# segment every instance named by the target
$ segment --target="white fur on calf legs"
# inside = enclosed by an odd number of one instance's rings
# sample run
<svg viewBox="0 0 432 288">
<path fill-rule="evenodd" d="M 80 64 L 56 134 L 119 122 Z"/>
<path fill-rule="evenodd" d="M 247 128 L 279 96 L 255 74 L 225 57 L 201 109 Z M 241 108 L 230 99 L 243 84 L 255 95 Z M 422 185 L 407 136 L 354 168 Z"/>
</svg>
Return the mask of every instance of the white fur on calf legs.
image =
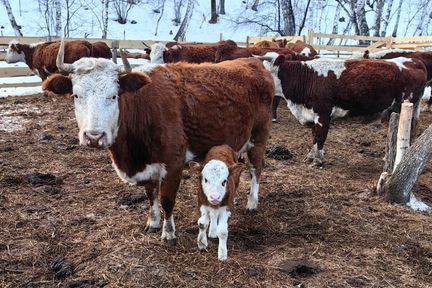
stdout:
<svg viewBox="0 0 432 288">
<path fill-rule="evenodd" d="M 175 234 L 175 225 L 173 217 L 173 215 L 171 215 L 168 219 L 164 219 L 162 230 L 162 240 L 165 240 L 170 243 L 174 245 L 175 245 L 175 241 L 176 237 Z"/>
<path fill-rule="evenodd" d="M 250 168 L 251 180 L 251 187 L 249 196 L 248 201 L 246 207 L 249 210 L 254 210 L 257 208 L 258 202 L 259 185 L 258 181 L 256 174 L 256 169 L 254 168 Z"/>
<path fill-rule="evenodd" d="M 308 154 L 306 159 L 313 162 L 314 165 L 321 166 L 325 161 L 324 155 L 324 151 L 323 149 L 319 150 L 318 148 L 318 144 L 316 143 L 315 143 Z"/>
<path fill-rule="evenodd" d="M 154 205 L 150 206 L 149 215 L 147 221 L 145 232 L 152 233 L 159 231 L 161 227 L 160 225 L 161 217 L 159 205 L 159 202 L 156 194 L 156 198 L 153 200 L 153 204 Z"/>
<path fill-rule="evenodd" d="M 227 206 L 224 206 L 219 208 L 219 213 L 217 231 L 217 235 L 219 239 L 218 252 L 218 259 L 222 261 L 227 260 L 228 256 L 227 249 L 228 227 L 228 221 L 231 214 Z"/>
<path fill-rule="evenodd" d="M 210 226 L 208 234 L 209 239 L 210 238 L 217 238 L 217 234 L 218 218 L 218 210 L 216 209 L 209 209 L 210 222 Z"/>
<path fill-rule="evenodd" d="M 201 206 L 200 208 L 201 216 L 198 221 L 199 232 L 197 240 L 198 248 L 201 250 L 206 250 L 208 246 L 208 242 L 206 234 L 207 229 L 209 225 L 209 211 L 207 207 L 205 206 Z"/>
</svg>

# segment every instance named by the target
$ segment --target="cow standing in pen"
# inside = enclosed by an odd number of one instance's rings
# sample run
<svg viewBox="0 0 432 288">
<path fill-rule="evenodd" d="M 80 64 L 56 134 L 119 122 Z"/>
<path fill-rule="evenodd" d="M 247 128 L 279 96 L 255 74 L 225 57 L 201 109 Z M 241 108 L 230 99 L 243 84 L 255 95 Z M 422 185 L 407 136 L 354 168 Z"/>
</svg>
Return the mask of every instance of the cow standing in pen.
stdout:
<svg viewBox="0 0 432 288">
<path fill-rule="evenodd" d="M 284 97 L 291 112 L 301 124 L 312 124 L 313 146 L 307 158 L 316 165 L 322 165 L 324 161 L 324 143 L 327 137 L 331 119 L 336 117 L 370 115 L 380 112 L 399 109 L 402 101 L 406 99 L 414 103 L 413 130 L 418 116 L 419 104 L 426 82 L 426 69 L 423 63 L 416 59 L 400 58 L 385 60 L 360 60 L 318 59 L 304 62 L 298 61 L 285 61 L 284 57 L 273 52 L 262 58 L 272 61 L 264 61 L 264 65 L 272 73 L 275 84 L 276 94 Z"/>
<path fill-rule="evenodd" d="M 159 195 L 164 214 L 162 230 L 162 239 L 173 245 L 176 241 L 173 211 L 184 164 L 198 156 L 204 156 L 211 147 L 223 144 L 230 145 L 240 156 L 246 151 L 250 162 L 251 188 L 246 208 L 250 210 L 257 209 L 260 177 L 263 168 L 265 148 L 271 127 L 271 105 L 274 93 L 274 84 L 270 73 L 265 70 L 261 62 L 255 59 L 245 59 L 217 64 L 196 64 L 180 63 L 157 66 L 145 73 L 124 71 L 117 65 L 105 59 L 83 58 L 72 64 L 65 64 L 63 60 L 64 51 L 62 45 L 57 58 L 57 64 L 63 71 L 70 72 L 69 76 L 57 74 L 50 76 L 43 84 L 43 89 L 58 94 L 73 93 L 76 119 L 78 123 L 80 144 L 91 147 L 108 148 L 114 168 L 120 178 L 129 184 L 145 186 L 146 192 L 150 201 L 150 211 L 145 231 L 154 233 L 160 229 Z"/>
<path fill-rule="evenodd" d="M 228 222 L 233 207 L 235 194 L 238 188 L 243 164 L 239 163 L 237 159 L 238 155 L 232 148 L 227 145 L 220 145 L 210 149 L 206 156 L 202 167 L 199 163 L 192 161 L 188 163 L 191 171 L 199 175 L 198 196 L 198 206 L 201 214 L 198 221 L 199 233 L 197 240 L 199 250 L 206 250 L 208 246 L 208 242 L 206 233 L 209 228 L 208 234 L 210 238 L 219 238 L 218 253 L 219 260 L 227 260 L 228 255 L 227 250 L 228 226 Z"/>
</svg>

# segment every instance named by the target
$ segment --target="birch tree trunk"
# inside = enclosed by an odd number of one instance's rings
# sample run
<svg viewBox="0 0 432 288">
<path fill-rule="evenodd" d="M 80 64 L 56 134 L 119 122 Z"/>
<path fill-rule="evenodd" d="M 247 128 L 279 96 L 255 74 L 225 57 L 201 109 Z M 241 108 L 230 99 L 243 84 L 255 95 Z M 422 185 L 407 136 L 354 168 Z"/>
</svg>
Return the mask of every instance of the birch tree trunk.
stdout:
<svg viewBox="0 0 432 288">
<path fill-rule="evenodd" d="M 224 15 L 225 15 L 225 0 L 220 0 L 219 3 L 220 4 L 219 9 L 220 7 L 219 11 L 219 14 Z"/>
<path fill-rule="evenodd" d="M 14 29 L 15 35 L 16 36 L 23 36 L 23 35 L 20 29 L 22 28 L 17 24 L 10 5 L 9 0 L 1 0 L 7 12 L 9 20 L 13 29 Z"/>
<path fill-rule="evenodd" d="M 339 19 L 340 17 L 341 5 L 339 2 L 336 8 L 334 21 L 333 23 L 332 34 L 337 34 L 338 32 Z M 330 38 L 328 42 L 327 41 L 327 45 L 333 45 L 336 39 L 334 38 Z"/>
<path fill-rule="evenodd" d="M 54 0 L 55 14 L 55 36 L 59 37 L 60 36 L 61 36 L 62 23 L 61 20 L 61 1 L 59 0 Z"/>
<path fill-rule="evenodd" d="M 295 19 L 292 2 L 291 0 L 282 0 L 281 2 L 282 12 L 284 20 L 284 35 L 294 35 L 296 34 Z"/>
<path fill-rule="evenodd" d="M 382 14 L 385 1 L 386 0 L 377 0 L 376 5 L 375 17 L 374 32 L 374 36 L 378 36 L 377 37 L 380 35 L 380 31 L 382 18 Z"/>
<path fill-rule="evenodd" d="M 305 24 L 309 8 L 311 1 L 312 0 L 308 0 L 305 10 L 303 19 L 301 25 L 300 24 L 298 35 L 300 36 Z"/>
<path fill-rule="evenodd" d="M 383 25 L 381 32 L 381 37 L 385 37 L 386 35 L 388 25 L 390 21 L 390 17 L 393 3 L 393 0 L 387 0 L 387 2 L 388 2 L 386 11 L 385 15 L 382 20 L 382 27 Z"/>
<path fill-rule="evenodd" d="M 357 22 L 359 27 L 360 35 L 370 36 L 369 35 L 369 27 L 366 19 L 365 4 L 365 0 L 357 0 L 356 7 Z"/>
<path fill-rule="evenodd" d="M 102 38 L 105 39 L 107 38 L 108 24 L 109 5 L 109 0 L 102 0 L 103 7 L 102 12 L 102 21 L 103 25 L 102 34 Z"/>
<path fill-rule="evenodd" d="M 185 15 L 177 33 L 174 38 L 175 41 L 184 41 L 185 39 L 186 32 L 191 18 L 193 13 L 194 3 L 195 0 L 188 0 L 188 2 L 186 10 Z"/>
<path fill-rule="evenodd" d="M 395 25 L 393 31 L 392 36 L 395 37 L 397 36 L 397 32 L 399 24 L 401 11 L 401 5 L 402 7 L 403 0 L 400 0 L 399 3 L 397 10 L 397 13 Z"/>
<path fill-rule="evenodd" d="M 217 23 L 217 17 L 218 17 L 216 9 L 216 0 L 211 0 L 211 19 L 209 21 L 210 24 L 214 24 Z"/>
<path fill-rule="evenodd" d="M 257 8 L 258 10 L 259 0 L 254 0 L 253 4 L 251 8 L 253 11 L 258 11 Z"/>
</svg>

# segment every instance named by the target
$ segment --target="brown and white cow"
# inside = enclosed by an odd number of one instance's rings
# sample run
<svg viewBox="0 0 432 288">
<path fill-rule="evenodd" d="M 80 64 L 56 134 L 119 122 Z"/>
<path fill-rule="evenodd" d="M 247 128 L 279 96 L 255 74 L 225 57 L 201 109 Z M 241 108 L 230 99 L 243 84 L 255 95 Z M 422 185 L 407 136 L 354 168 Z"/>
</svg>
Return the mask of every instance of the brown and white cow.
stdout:
<svg viewBox="0 0 432 288">
<path fill-rule="evenodd" d="M 366 50 L 363 56 L 366 59 L 390 59 L 399 57 L 414 58 L 421 60 L 424 64 L 427 70 L 427 81 L 430 86 L 432 82 L 432 51 L 417 51 L 398 49 L 388 49 L 372 53 L 368 53 L 370 52 Z M 428 105 L 425 111 L 430 111 L 432 104 L 432 96 L 428 101 Z"/>
<path fill-rule="evenodd" d="M 258 201 L 259 182 L 263 166 L 265 147 L 271 126 L 271 104 L 274 93 L 274 84 L 271 76 L 257 59 L 245 59 L 217 64 L 206 63 L 202 64 L 177 63 L 158 66 L 146 73 L 136 72 L 121 73 L 119 66 L 105 59 L 95 58 L 83 58 L 72 64 L 64 64 L 62 60 L 62 49 L 59 50 L 58 66 L 70 73 L 68 77 L 58 74 L 50 76 L 43 84 L 44 89 L 58 94 L 69 93 L 74 94 L 75 112 L 78 124 L 80 144 L 92 147 L 108 148 L 116 173 L 127 183 L 145 186 L 151 206 L 146 228 L 147 232 L 155 232 L 160 229 L 160 215 L 158 193 L 164 213 L 162 238 L 171 244 L 175 243 L 175 229 L 173 215 L 173 210 L 184 164 L 198 156 L 206 154 L 211 147 L 227 143 L 240 155 L 247 151 L 252 179 L 251 191 L 246 209 L 256 209 Z"/>
<path fill-rule="evenodd" d="M 231 147 L 225 144 L 213 147 L 208 151 L 202 167 L 199 163 L 193 161 L 189 162 L 190 171 L 199 175 L 198 196 L 198 205 L 201 215 L 198 221 L 199 231 L 197 242 L 199 250 L 207 250 L 208 244 L 206 233 L 209 227 L 208 238 L 219 238 L 218 255 L 219 260 L 227 260 L 228 255 L 227 250 L 228 226 L 228 222 L 233 207 L 235 194 L 238 188 L 241 172 L 243 168 L 243 164 L 238 162 L 238 155 Z"/>
<path fill-rule="evenodd" d="M 151 50 L 150 55 L 150 59 L 151 63 L 163 64 L 164 63 L 173 63 L 182 61 L 186 62 L 193 63 L 215 62 L 215 54 L 218 48 L 222 45 L 238 46 L 235 42 L 231 40 L 224 41 L 220 41 L 215 43 L 178 43 L 180 44 L 169 43 L 169 46 L 159 43 L 153 44 Z"/>
<path fill-rule="evenodd" d="M 348 114 L 354 116 L 369 115 L 381 112 L 387 109 L 398 109 L 403 99 L 408 99 L 414 103 L 415 111 L 413 127 L 418 116 L 419 103 L 426 81 L 426 70 L 423 63 L 416 59 L 400 58 L 385 60 L 353 60 L 331 59 L 319 59 L 308 61 L 285 61 L 284 57 L 276 54 L 268 54 L 274 61 L 264 61 L 264 65 L 272 73 L 275 83 L 276 95 L 280 95 L 285 98 L 289 109 L 301 124 L 312 123 L 313 147 L 307 158 L 320 166 L 324 161 L 324 153 L 323 146 L 326 139 L 331 119 L 337 117 L 343 117 Z"/>
<path fill-rule="evenodd" d="M 291 50 L 292 51 L 304 56 L 313 58 L 317 56 L 318 55 L 317 51 L 313 48 L 313 46 L 304 42 L 300 40 L 298 40 L 294 43 L 288 43 L 286 46 L 286 48 Z"/>
<path fill-rule="evenodd" d="M 5 59 L 7 63 L 25 62 L 29 68 L 37 74 L 43 81 L 47 78 L 49 74 L 54 73 L 58 71 L 56 64 L 56 57 L 59 50 L 60 42 L 58 41 L 41 42 L 28 45 L 26 44 L 20 44 L 18 41 L 14 40 L 9 43 L 9 45 Z M 99 44 L 98 43 L 94 52 L 92 44 L 87 41 L 75 40 L 77 41 L 70 41 L 65 44 L 65 63 L 72 63 L 81 58 L 86 57 L 93 57 L 92 53 L 100 54 L 97 53 L 105 53 L 102 55 L 106 56 L 106 48 Z M 98 58 L 103 56 L 94 56 Z M 112 57 L 103 57 L 107 59 Z M 102 42 L 105 46 L 107 45 Z"/>
</svg>

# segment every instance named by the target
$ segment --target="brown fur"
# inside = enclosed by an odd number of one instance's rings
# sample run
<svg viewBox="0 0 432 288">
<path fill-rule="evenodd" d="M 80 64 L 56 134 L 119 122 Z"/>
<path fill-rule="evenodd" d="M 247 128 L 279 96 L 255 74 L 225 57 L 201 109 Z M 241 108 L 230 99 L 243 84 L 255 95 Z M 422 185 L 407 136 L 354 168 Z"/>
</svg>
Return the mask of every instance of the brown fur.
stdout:
<svg viewBox="0 0 432 288">
<path fill-rule="evenodd" d="M 164 51 L 163 59 L 165 63 L 173 63 L 182 61 L 186 62 L 193 63 L 215 62 L 215 56 L 216 52 L 220 46 L 225 45 L 233 46 L 237 46 L 235 42 L 231 40 L 221 41 L 216 43 L 196 44 L 189 44 L 191 43 L 183 44 L 181 43 L 170 46 L 167 51 Z"/>
<path fill-rule="evenodd" d="M 25 61 L 31 70 L 37 70 L 42 80 L 45 80 L 49 74 L 45 70 L 45 69 L 52 73 L 58 72 L 56 65 L 56 58 L 60 44 L 59 40 L 54 42 L 46 42 L 30 48 L 30 45 L 22 44 L 18 43 L 11 47 L 11 49 L 18 49 L 18 52 L 22 51 L 25 55 Z M 86 41 L 76 40 L 76 41 L 65 42 L 65 50 L 64 63 L 72 63 L 83 57 L 91 57 L 92 45 Z"/>
<path fill-rule="evenodd" d="M 327 136 L 330 123 L 330 116 L 333 105 L 350 111 L 350 115 L 370 115 L 391 108 L 399 107 L 404 95 L 408 96 L 413 93 L 411 101 L 418 106 L 426 81 L 426 70 L 423 64 L 416 60 L 411 65 L 406 65 L 409 69 L 400 70 L 395 64 L 382 60 L 347 60 L 345 66 L 346 68 L 338 80 L 332 71 L 325 77 L 318 76 L 315 71 L 298 62 L 286 61 L 281 64 L 278 76 L 281 81 L 283 92 L 285 97 L 295 103 L 303 105 L 318 114 L 319 124 L 314 124 L 312 131 L 314 139 L 313 143 L 318 145 L 318 149 L 322 149 Z M 391 107 L 393 101 L 397 104 Z"/>
<path fill-rule="evenodd" d="M 105 42 L 104 42 L 101 41 L 90 44 L 92 45 L 91 57 L 98 58 L 100 58 L 111 59 L 112 57 L 111 49 L 109 47 Z"/>
<path fill-rule="evenodd" d="M 313 58 L 318 55 L 317 51 L 311 45 L 307 44 L 300 40 L 298 40 L 294 43 L 288 43 L 286 46 L 286 48 L 296 53 L 301 53 L 304 48 L 309 48 L 311 52 L 312 53 L 308 56 L 312 58 Z"/>
<path fill-rule="evenodd" d="M 201 207 L 203 205 L 215 208 L 224 206 L 228 206 L 231 210 L 233 208 L 233 204 L 236 192 L 238 188 L 241 173 L 243 165 L 239 163 L 237 158 L 237 154 L 230 146 L 226 145 L 220 145 L 211 148 L 208 152 L 203 163 L 204 167 L 210 160 L 219 160 L 223 162 L 228 166 L 229 170 L 229 174 L 227 184 L 226 193 L 223 199 L 220 204 L 216 206 L 209 203 L 207 198 L 202 189 L 201 183 L 202 179 L 201 173 L 199 173 L 198 198 L 198 207 Z M 200 171 L 202 168 L 200 165 Z"/>
<path fill-rule="evenodd" d="M 282 48 L 275 42 L 266 40 L 262 40 L 254 44 L 252 47 L 263 48 Z"/>
</svg>

